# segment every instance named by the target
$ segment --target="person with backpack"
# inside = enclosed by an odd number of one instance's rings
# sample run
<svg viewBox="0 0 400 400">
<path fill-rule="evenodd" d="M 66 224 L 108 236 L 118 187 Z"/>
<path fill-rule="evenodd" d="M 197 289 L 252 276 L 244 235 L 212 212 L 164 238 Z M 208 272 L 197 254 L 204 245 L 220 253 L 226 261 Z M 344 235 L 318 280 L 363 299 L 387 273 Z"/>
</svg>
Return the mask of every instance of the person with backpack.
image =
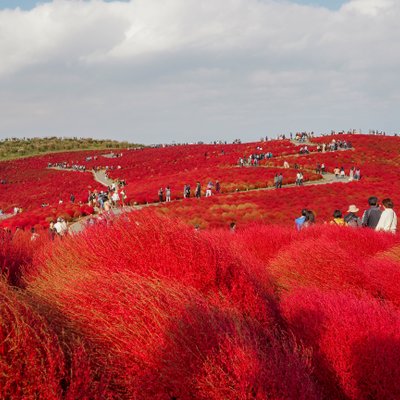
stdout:
<svg viewBox="0 0 400 400">
<path fill-rule="evenodd" d="M 362 226 L 362 223 L 360 219 L 357 215 L 357 212 L 360 210 L 355 206 L 357 205 L 350 205 L 346 215 L 344 218 L 345 224 L 347 226 L 357 228 Z"/>
<path fill-rule="evenodd" d="M 397 225 L 397 216 L 393 209 L 394 206 L 392 201 L 389 197 L 382 200 L 382 204 L 384 208 L 384 210 L 381 215 L 378 223 L 375 229 L 377 231 L 381 231 L 390 232 L 394 234 L 396 233 Z"/>
<path fill-rule="evenodd" d="M 372 196 L 368 198 L 368 203 L 370 207 L 363 213 L 362 220 L 362 225 L 363 227 L 367 227 L 373 229 L 375 229 L 380 219 L 382 212 L 379 207 L 378 203 L 378 199 L 376 196 Z"/>
<path fill-rule="evenodd" d="M 330 223 L 331 225 L 344 226 L 345 224 L 345 222 L 341 211 L 337 209 L 337 210 L 334 211 L 333 218 Z"/>
</svg>

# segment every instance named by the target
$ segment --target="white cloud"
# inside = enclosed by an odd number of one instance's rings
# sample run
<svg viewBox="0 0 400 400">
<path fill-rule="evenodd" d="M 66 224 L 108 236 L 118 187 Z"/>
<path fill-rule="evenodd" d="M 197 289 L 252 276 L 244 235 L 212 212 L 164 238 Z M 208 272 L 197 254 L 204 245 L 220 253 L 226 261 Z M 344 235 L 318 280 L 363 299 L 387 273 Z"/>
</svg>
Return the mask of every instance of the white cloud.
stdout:
<svg viewBox="0 0 400 400">
<path fill-rule="evenodd" d="M 400 3 L 393 0 L 351 0 L 337 11 L 272 0 L 139 0 L 107 3 L 99 1 L 56 0 L 36 7 L 32 11 L 10 10 L 0 11 L 0 107 L 2 114 L 0 137 L 14 135 L 61 134 L 123 137 L 145 142 L 169 140 L 190 140 L 240 136 L 252 138 L 268 133 L 300 129 L 328 130 L 357 127 L 397 130 L 394 100 L 398 100 L 400 87 L 397 76 L 400 61 L 398 20 L 400 16 Z"/>
<path fill-rule="evenodd" d="M 372 16 L 376 16 L 384 13 L 390 10 L 395 4 L 395 0 L 352 0 L 352 1 L 344 5 L 342 9 L 344 11 L 348 11 L 367 15 Z"/>
</svg>

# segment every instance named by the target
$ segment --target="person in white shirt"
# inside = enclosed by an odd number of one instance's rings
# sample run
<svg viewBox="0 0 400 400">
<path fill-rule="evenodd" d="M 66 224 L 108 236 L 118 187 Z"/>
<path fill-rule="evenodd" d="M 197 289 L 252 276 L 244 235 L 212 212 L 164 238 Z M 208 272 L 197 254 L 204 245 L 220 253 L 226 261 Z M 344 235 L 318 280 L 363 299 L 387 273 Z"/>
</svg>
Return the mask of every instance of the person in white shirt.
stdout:
<svg viewBox="0 0 400 400">
<path fill-rule="evenodd" d="M 68 227 L 64 219 L 60 217 L 59 217 L 54 225 L 54 228 L 59 236 L 64 236 L 68 231 Z"/>
<path fill-rule="evenodd" d="M 393 209 L 393 203 L 390 198 L 382 199 L 382 205 L 384 206 L 384 210 L 381 215 L 378 223 L 375 229 L 377 231 L 383 231 L 387 232 L 396 233 L 397 225 L 397 216 Z"/>
<path fill-rule="evenodd" d="M 117 191 L 114 191 L 114 192 L 111 197 L 112 201 L 114 204 L 114 205 L 118 206 L 119 200 L 120 202 L 120 197 Z"/>
<path fill-rule="evenodd" d="M 299 186 L 303 185 L 303 178 L 304 180 L 303 174 L 299 171 L 296 176 L 296 185 L 300 185 Z"/>
</svg>

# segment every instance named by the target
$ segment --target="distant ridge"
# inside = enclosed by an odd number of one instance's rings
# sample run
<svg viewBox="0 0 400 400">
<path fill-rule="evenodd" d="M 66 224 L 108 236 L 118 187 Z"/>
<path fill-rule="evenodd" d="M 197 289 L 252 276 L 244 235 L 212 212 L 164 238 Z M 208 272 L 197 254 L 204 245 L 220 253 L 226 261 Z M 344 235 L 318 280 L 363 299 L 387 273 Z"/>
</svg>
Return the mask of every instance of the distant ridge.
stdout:
<svg viewBox="0 0 400 400">
<path fill-rule="evenodd" d="M 68 151 L 91 150 L 113 149 L 117 149 L 137 147 L 145 147 L 140 144 L 134 144 L 126 141 L 104 140 L 88 138 L 82 138 L 74 137 L 70 138 L 66 137 L 46 137 L 44 138 L 8 138 L 0 140 L 0 160 L 6 160 L 24 157 L 39 155 L 48 153 Z"/>
</svg>

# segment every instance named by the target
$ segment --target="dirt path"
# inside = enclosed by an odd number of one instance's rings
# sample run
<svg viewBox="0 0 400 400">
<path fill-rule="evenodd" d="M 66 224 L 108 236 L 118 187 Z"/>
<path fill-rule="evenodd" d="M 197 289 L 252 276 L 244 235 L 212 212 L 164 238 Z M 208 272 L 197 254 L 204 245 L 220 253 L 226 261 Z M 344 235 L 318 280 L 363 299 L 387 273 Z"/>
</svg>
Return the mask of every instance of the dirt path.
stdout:
<svg viewBox="0 0 400 400">
<path fill-rule="evenodd" d="M 52 169 L 62 171 L 68 171 L 84 173 L 86 172 L 90 172 L 93 174 L 94 180 L 106 187 L 110 186 L 114 183 L 116 183 L 115 181 L 107 177 L 107 176 L 104 170 L 96 171 L 90 170 L 84 171 L 78 170 L 71 168 L 50 167 L 49 167 L 48 169 Z"/>
<path fill-rule="evenodd" d="M 348 178 L 337 178 L 334 174 L 326 173 L 321 175 L 321 179 L 316 181 L 305 181 L 302 186 L 312 186 L 330 184 L 340 183 L 344 184 L 349 182 Z M 139 210 L 146 207 L 163 205 L 166 204 L 157 202 L 155 203 L 151 203 L 139 205 L 120 207 L 113 208 L 110 215 L 120 215 L 126 212 L 130 212 L 134 210 Z M 69 227 L 70 232 L 75 233 L 83 231 L 85 227 L 86 221 L 91 218 L 97 218 L 99 215 L 95 216 L 90 216 L 84 217 L 77 221 L 71 224 Z M 265 187 L 261 188 L 251 189 L 244 191 L 225 193 L 223 194 L 228 194 L 233 195 L 242 193 L 246 193 L 260 191 L 282 190 L 282 189 L 295 187 L 298 186 L 294 183 L 289 184 L 283 184 L 281 189 L 277 189 L 274 187 Z M 97 176 L 99 180 L 95 179 L 99 182 L 107 186 L 110 184 L 108 183 L 107 185 L 100 180 L 101 176 Z M 174 202 L 182 202 L 183 198 L 178 200 L 174 200 Z M 207 201 L 206 199 L 201 201 Z M 255 168 L 260 168 L 258 167 L 252 167 Z M 281 168 L 279 167 L 273 167 L 276 168 Z M 285 170 L 283 167 L 281 169 Z"/>
<path fill-rule="evenodd" d="M 324 173 L 326 174 L 320 175 L 321 179 L 314 181 L 305 181 L 302 186 L 310 186 L 340 183 L 349 183 L 348 177 L 344 178 L 337 178 L 333 173 Z M 125 212 L 129 212 L 135 210 L 139 210 L 145 207 L 158 206 L 165 203 L 155 202 L 157 203 L 150 203 L 143 205 L 138 205 L 113 208 L 110 214 L 113 215 L 119 215 Z M 107 177 L 104 170 L 98 171 L 91 171 L 95 180 L 99 183 L 106 187 L 111 186 L 115 181 Z M 70 225 L 69 228 L 70 232 L 75 233 L 81 232 L 85 227 L 87 221 L 91 218 L 97 218 L 99 214 L 95 216 L 91 215 L 91 216 L 84 217 Z M 265 187 L 236 192 L 224 193 L 225 194 L 236 194 L 257 191 L 282 190 L 278 189 L 274 187 Z M 284 171 L 289 171 L 286 168 L 277 166 L 259 166 L 255 167 L 247 166 L 243 168 L 276 168 L 281 169 Z M 316 146 L 311 142 L 298 142 L 292 139 L 292 143 L 298 146 L 305 146 L 303 145 Z M 296 187 L 296 183 L 286 184 L 283 183 L 282 189 Z M 77 170 L 54 167 L 51 169 L 72 171 L 79 172 L 84 172 Z M 302 169 L 302 171 L 311 172 L 315 171 L 308 169 Z M 285 156 L 277 156 L 276 158 L 285 158 Z M 176 201 L 183 201 L 183 199 L 173 200 Z M 296 155 L 290 155 L 292 156 L 302 156 L 298 154 Z M 290 172 L 294 172 L 292 168 Z"/>
<path fill-rule="evenodd" d="M 91 171 L 93 174 L 94 178 L 96 181 L 104 186 L 108 187 L 112 185 L 113 183 L 117 183 L 115 181 L 107 177 L 107 176 L 104 170 L 102 170 L 95 172 L 96 171 Z"/>
</svg>

